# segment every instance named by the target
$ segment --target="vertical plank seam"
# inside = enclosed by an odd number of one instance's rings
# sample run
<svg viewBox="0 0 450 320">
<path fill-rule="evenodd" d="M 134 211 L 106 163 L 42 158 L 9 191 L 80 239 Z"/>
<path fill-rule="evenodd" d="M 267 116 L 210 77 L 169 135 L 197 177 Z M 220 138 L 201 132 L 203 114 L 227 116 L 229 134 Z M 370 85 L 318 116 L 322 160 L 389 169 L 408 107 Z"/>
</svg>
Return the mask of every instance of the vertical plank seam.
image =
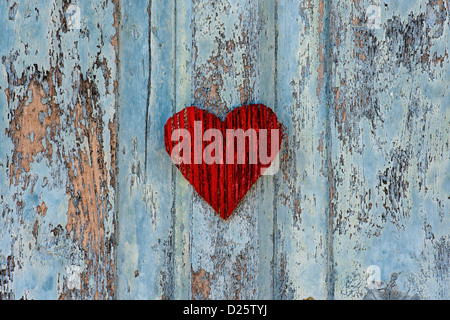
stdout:
<svg viewBox="0 0 450 320">
<path fill-rule="evenodd" d="M 275 292 L 277 287 L 276 280 L 276 271 L 277 245 L 278 224 L 277 223 L 277 201 L 276 196 L 278 193 L 278 180 L 277 175 L 273 175 L 274 183 L 273 211 L 273 218 L 272 235 L 273 239 L 272 268 L 272 299 L 275 299 Z M 278 110 L 278 0 L 275 0 L 274 3 L 274 109 L 276 113 Z"/>
<path fill-rule="evenodd" d="M 190 56 L 191 64 L 190 69 L 191 75 L 190 98 L 191 96 L 190 103 L 191 105 L 195 105 L 196 101 L 195 94 L 195 81 L 196 59 L 194 42 L 195 40 L 196 27 L 194 23 L 195 17 L 195 8 L 194 1 L 192 1 L 192 10 L 190 18 L 191 32 L 190 46 L 191 46 Z M 192 267 L 193 257 L 192 253 L 193 247 L 193 241 L 194 237 L 193 232 L 193 222 L 192 224 L 194 213 L 194 206 L 195 192 L 196 192 L 192 187 L 192 193 L 189 224 L 190 222 L 189 229 L 189 266 L 190 271 L 189 273 L 190 277 L 188 295 L 189 299 L 194 300 L 194 296 L 192 292 L 193 288 L 192 279 Z M 191 80 L 194 79 L 194 81 Z"/>
<path fill-rule="evenodd" d="M 172 185 L 173 199 L 171 211 L 171 223 L 172 241 L 171 245 L 172 255 L 172 270 L 171 275 L 172 279 L 171 298 L 174 299 L 175 297 L 176 268 L 176 256 L 175 258 L 176 250 L 176 209 L 176 189 L 176 168 L 172 164 Z M 177 11 L 176 0 L 173 0 L 173 21 L 172 44 L 172 56 L 173 54 L 172 63 L 173 96 L 172 105 L 172 114 L 176 114 L 177 98 L 177 90 L 176 86 L 177 78 L 177 73 L 176 69 L 177 63 L 176 53 L 177 45 Z"/>
<path fill-rule="evenodd" d="M 188 252 L 189 266 L 187 286 L 188 289 L 187 296 L 189 300 L 192 300 L 192 271 L 191 273 L 192 267 L 192 250 L 193 228 L 192 230 L 193 222 L 192 224 L 193 218 L 193 203 L 194 192 L 189 184 L 190 191 L 191 190 L 189 214 L 189 224 L 188 226 L 189 230 L 188 234 L 189 248 Z M 188 73 L 190 77 L 190 96 L 189 103 L 191 104 L 192 102 L 194 87 L 192 84 L 192 74 L 194 70 L 193 65 L 194 64 L 193 53 L 194 52 L 193 45 L 194 38 L 193 31 L 193 21 L 194 17 L 193 8 L 193 3 L 191 3 L 189 15 L 191 30 L 190 29 L 191 35 L 190 33 L 191 38 L 189 52 L 189 71 Z"/>
<path fill-rule="evenodd" d="M 327 241 L 326 249 L 327 261 L 326 277 L 327 299 L 334 300 L 335 294 L 335 273 L 334 266 L 333 243 L 333 222 L 334 214 L 333 205 L 331 197 L 333 196 L 333 179 L 332 156 L 332 145 L 331 128 L 332 110 L 330 100 L 330 95 L 331 85 L 330 81 L 331 73 L 331 52 L 330 48 L 331 34 L 330 24 L 331 14 L 330 3 L 326 0 L 324 3 L 324 28 L 323 32 L 324 40 L 324 67 L 325 83 L 324 94 L 326 113 L 326 130 L 325 134 L 326 138 L 326 158 L 328 177 L 328 186 L 327 190 L 328 206 L 328 225 L 326 233 Z"/>
<path fill-rule="evenodd" d="M 117 26 L 116 35 L 117 39 L 116 58 L 116 76 L 117 86 L 115 94 L 115 99 L 116 131 L 116 147 L 115 154 L 116 152 L 115 161 L 115 197 L 114 201 L 115 205 L 114 214 L 115 214 L 114 229 L 114 272 L 115 276 L 114 283 L 114 291 L 112 299 L 117 300 L 118 299 L 119 277 L 119 259 L 118 255 L 119 227 L 119 179 L 119 162 L 118 157 L 120 146 L 119 147 L 120 125 L 119 114 L 120 103 L 120 75 L 121 61 L 120 57 L 121 39 L 120 35 L 121 23 L 121 1 L 118 0 L 115 8 L 117 16 Z"/>
<path fill-rule="evenodd" d="M 149 54 L 148 61 L 148 73 L 147 96 L 147 102 L 145 120 L 145 145 L 144 166 L 145 177 L 144 179 L 146 183 L 147 177 L 147 165 L 148 143 L 149 121 L 150 98 L 151 94 L 151 69 L 152 57 L 151 53 L 152 31 L 152 21 L 151 16 L 152 8 L 152 0 L 149 0 L 148 9 L 148 50 Z"/>
</svg>

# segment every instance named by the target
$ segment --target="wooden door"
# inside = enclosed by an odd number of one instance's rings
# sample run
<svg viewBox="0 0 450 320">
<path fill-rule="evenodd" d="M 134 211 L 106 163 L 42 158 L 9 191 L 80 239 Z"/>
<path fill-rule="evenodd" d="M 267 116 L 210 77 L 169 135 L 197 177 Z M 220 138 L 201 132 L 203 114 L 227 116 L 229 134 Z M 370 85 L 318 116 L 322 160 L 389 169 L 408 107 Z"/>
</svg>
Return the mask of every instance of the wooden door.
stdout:
<svg viewBox="0 0 450 320">
<path fill-rule="evenodd" d="M 379 298 L 394 290 L 390 298 L 448 299 L 450 286 L 449 157 L 449 31 L 448 2 L 431 0 L 409 1 L 278 0 L 110 1 L 85 0 L 5 1 L 0 4 L 0 282 L 0 299 L 283 299 L 348 299 Z M 196 105 L 222 118 L 237 106 L 262 103 L 273 109 L 287 133 L 280 152 L 280 171 L 274 175 L 260 177 L 228 220 L 223 221 L 182 176 L 164 149 L 164 125 L 169 117 L 187 106 Z M 383 290 L 391 279 L 395 287 Z"/>
</svg>

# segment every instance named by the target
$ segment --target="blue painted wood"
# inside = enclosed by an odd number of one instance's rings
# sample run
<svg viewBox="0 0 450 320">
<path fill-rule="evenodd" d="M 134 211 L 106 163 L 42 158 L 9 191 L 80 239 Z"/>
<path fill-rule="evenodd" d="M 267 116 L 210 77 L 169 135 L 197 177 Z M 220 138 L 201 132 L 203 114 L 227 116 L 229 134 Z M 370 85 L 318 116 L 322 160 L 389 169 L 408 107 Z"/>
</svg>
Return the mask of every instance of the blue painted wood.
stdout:
<svg viewBox="0 0 450 320">
<path fill-rule="evenodd" d="M 0 299 L 110 299 L 114 297 L 115 267 L 115 181 L 116 71 L 117 51 L 116 22 L 116 4 L 112 1 L 80 1 L 74 6 L 62 1 L 3 1 L 0 5 L 0 58 L 0 271 Z"/>
<path fill-rule="evenodd" d="M 333 0 L 331 7 L 332 16 L 331 25 L 332 58 L 330 90 L 332 156 L 331 161 L 333 197 L 332 202 L 333 251 L 335 276 L 335 299 L 359 299 L 367 293 L 368 268 L 380 271 L 374 279 L 387 283 L 393 273 L 398 273 L 397 285 L 399 291 L 417 294 L 424 299 L 448 299 L 450 283 L 448 271 L 449 255 L 449 184 L 448 177 L 449 155 L 449 96 L 447 88 L 449 70 L 448 57 L 449 38 L 448 29 L 448 3 L 436 1 L 386 1 L 371 9 L 369 0 L 350 4 Z M 378 27 L 368 16 L 376 16 L 378 11 L 380 17 Z"/>
<path fill-rule="evenodd" d="M 0 298 L 77 299 L 81 298 L 162 299 L 353 299 L 390 297 L 448 299 L 449 280 L 448 164 L 449 154 L 448 89 L 448 3 L 443 1 L 342 1 L 240 0 L 202 1 L 111 1 L 79 0 L 71 6 L 65 1 L 5 1 L 0 4 L 0 124 Z M 273 109 L 285 127 L 287 136 L 280 154 L 280 171 L 273 176 L 261 176 L 228 221 L 221 220 L 174 167 L 164 149 L 163 128 L 167 119 L 185 106 L 197 105 L 223 118 L 231 109 L 246 103 L 263 103 Z M 392 287 L 380 291 L 390 280 Z"/>
<path fill-rule="evenodd" d="M 174 299 L 192 299 L 191 276 L 191 235 L 192 213 L 193 189 L 188 182 L 182 175 L 180 171 L 172 168 L 174 172 L 175 212 L 174 232 L 175 236 L 174 241 Z M 176 43 L 175 46 L 175 81 L 174 85 L 175 95 L 175 104 L 176 112 L 180 111 L 186 106 L 192 105 L 192 58 L 193 54 L 192 45 L 192 33 L 191 29 L 192 17 L 192 1 L 175 1 L 175 17 L 174 34 Z"/>
<path fill-rule="evenodd" d="M 218 3 L 207 1 L 196 1 L 193 6 L 193 44 L 194 48 L 192 88 L 194 93 L 193 103 L 206 109 L 222 118 L 232 109 L 243 104 L 256 102 L 258 89 L 257 56 L 261 33 L 257 28 L 258 4 L 251 1 L 234 1 Z M 262 229 L 258 228 L 258 209 L 260 205 L 257 193 L 258 186 L 256 185 L 245 195 L 245 200 L 240 203 L 226 224 L 196 193 L 193 200 L 191 259 L 192 273 L 192 297 L 196 299 L 254 299 L 258 297 L 258 270 L 260 263 L 258 257 L 260 239 L 269 238 L 272 231 L 271 223 Z M 261 263 L 271 263 L 264 259 Z M 270 277 L 265 281 L 271 281 Z"/>
<path fill-rule="evenodd" d="M 327 35 L 326 22 L 329 18 L 324 1 L 278 1 L 276 10 L 277 32 L 276 55 L 276 111 L 280 120 L 287 127 L 287 142 L 281 154 L 281 171 L 276 177 L 276 188 L 275 201 L 276 205 L 275 268 L 274 298 L 285 299 L 304 299 L 311 297 L 318 299 L 328 299 L 331 282 L 329 277 L 329 232 L 328 228 L 329 206 L 328 134 L 327 123 L 328 119 L 326 59 L 327 53 Z"/>
<path fill-rule="evenodd" d="M 123 182 L 119 187 L 118 201 L 119 205 L 119 225 L 118 268 L 119 272 L 117 296 L 122 299 L 130 298 L 149 299 L 173 298 L 174 258 L 174 189 L 172 164 L 167 159 L 164 144 L 163 125 L 175 111 L 175 71 L 174 2 L 160 1 L 152 1 L 144 8 L 141 3 L 124 3 L 121 7 L 121 14 L 124 18 L 121 39 L 120 105 L 125 106 L 120 110 L 119 123 L 119 181 Z M 140 58 L 136 58 L 138 52 Z"/>
</svg>

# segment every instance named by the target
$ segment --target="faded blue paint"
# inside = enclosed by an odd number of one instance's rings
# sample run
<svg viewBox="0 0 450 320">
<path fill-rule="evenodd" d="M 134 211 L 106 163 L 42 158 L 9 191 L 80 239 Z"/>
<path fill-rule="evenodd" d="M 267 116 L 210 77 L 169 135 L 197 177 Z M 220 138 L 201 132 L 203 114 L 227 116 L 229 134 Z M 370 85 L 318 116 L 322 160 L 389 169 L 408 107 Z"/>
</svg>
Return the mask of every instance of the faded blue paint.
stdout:
<svg viewBox="0 0 450 320">
<path fill-rule="evenodd" d="M 84 32 L 89 32 L 89 37 L 77 30 L 62 31 L 60 14 L 63 10 L 62 1 L 3 1 L 0 5 L 0 22 L 2 33 L 0 40 L 0 56 L 2 60 L 0 67 L 0 144 L 0 211 L 2 215 L 0 222 L 0 269 L 5 270 L 8 256 L 14 261 L 14 270 L 6 278 L 7 286 L 0 289 L 0 294 L 9 294 L 16 299 L 56 299 L 68 292 L 69 267 L 77 266 L 87 273 L 85 260 L 92 254 L 84 251 L 74 238 L 75 234 L 66 232 L 70 199 L 66 188 L 69 184 L 68 172 L 64 160 L 71 156 L 71 151 L 80 147 L 72 131 L 73 125 L 67 111 L 72 109 L 79 93 L 78 88 L 80 77 L 88 79 L 95 76 L 94 82 L 101 96 L 98 109 L 106 111 L 103 117 L 104 128 L 113 119 L 115 111 L 114 87 L 115 66 L 114 62 L 115 50 L 110 41 L 115 34 L 112 3 L 104 3 L 101 7 L 94 1 L 77 1 L 85 21 L 81 27 Z M 40 103 L 49 104 L 49 85 L 43 77 L 48 73 L 56 83 L 56 73 L 52 74 L 52 70 L 61 73 L 61 85 L 56 85 L 53 100 L 62 110 L 60 121 L 64 126 L 58 129 L 59 136 L 50 139 L 50 128 L 42 140 L 44 150 L 52 149 L 52 156 L 47 160 L 46 151 L 37 153 L 30 163 L 29 173 L 22 170 L 15 185 L 15 177 L 10 185 L 13 155 L 18 153 L 6 131 L 14 118 L 12 113 L 23 99 L 27 105 L 32 102 L 32 93 L 29 86 L 31 79 L 46 92 L 47 98 Z M 97 289 L 88 279 L 91 288 L 83 287 L 84 293 L 80 292 L 81 286 L 73 292 L 73 297 L 80 296 L 93 298 L 96 290 L 105 290 L 100 283 L 109 281 L 106 274 L 100 270 L 96 276 Z M 105 162 L 110 169 L 110 131 L 105 129 L 101 134 L 105 149 Z M 103 221 L 106 238 L 114 232 L 111 214 Z M 111 74 L 109 79 L 94 64 L 97 59 L 104 60 Z M 44 202 L 47 208 L 45 215 L 37 213 L 37 207 Z M 115 199 L 114 189 L 109 183 L 109 201 Z M 8 89 L 14 96 L 9 103 L 6 94 Z M 20 79 L 24 79 L 23 84 L 15 83 Z M 31 132 L 32 142 L 37 136 Z M 104 291 L 101 296 L 108 297 L 108 293 Z M 103 36 L 103 44 L 98 40 Z M 106 265 L 98 268 L 108 269 Z M 51 115 L 49 110 L 46 117 Z"/>
<path fill-rule="evenodd" d="M 173 221 L 172 210 L 174 199 L 173 194 L 171 161 L 167 161 L 163 135 L 163 126 L 175 109 L 174 104 L 173 75 L 174 69 L 173 2 L 159 1 L 151 1 L 148 9 L 140 3 L 121 3 L 121 14 L 124 19 L 120 38 L 121 62 L 120 105 L 125 106 L 120 109 L 119 122 L 119 198 L 119 224 L 118 271 L 118 298 L 152 299 L 173 298 Z"/>
<path fill-rule="evenodd" d="M 450 185 L 449 136 L 450 96 L 446 87 L 450 76 L 449 57 L 448 3 L 425 1 L 378 1 L 381 11 L 381 29 L 368 30 L 365 14 L 372 1 L 230 1 L 120 1 L 118 8 L 112 1 L 79 0 L 81 29 L 64 30 L 63 1 L 34 1 L 0 2 L 0 158 L 0 270 L 7 285 L 0 287 L 1 297 L 50 299 L 65 298 L 175 299 L 233 298 L 246 299 L 297 299 L 312 298 L 362 299 L 366 293 L 367 267 L 377 265 L 385 283 L 395 271 L 399 290 L 430 299 L 448 299 L 450 243 L 448 214 Z M 259 102 L 273 108 L 286 129 L 287 138 L 281 153 L 280 171 L 274 176 L 261 177 L 228 221 L 222 221 L 173 166 L 164 149 L 163 125 L 170 116 L 186 106 L 195 104 L 222 117 L 239 104 Z M 101 137 L 102 161 L 108 173 L 99 179 L 106 187 L 104 218 L 97 227 L 106 233 L 104 244 L 112 249 L 101 252 L 88 240 L 88 251 L 83 246 L 84 230 L 69 232 L 71 203 L 83 200 L 71 196 L 74 187 L 66 159 L 74 166 L 74 177 L 82 176 L 84 171 L 73 162 L 84 152 L 93 166 L 93 141 L 73 121 L 89 125 L 88 119 L 77 120 L 71 114 L 83 98 L 82 79 L 99 91 L 92 115 L 102 127 L 94 136 Z M 35 84 L 47 93 L 41 104 L 57 103 L 61 110 L 59 131 L 54 137 L 49 126 L 42 140 L 43 147 L 30 162 L 30 172 L 10 175 L 16 147 L 8 132 L 20 102 L 35 103 L 29 83 L 34 75 Z M 90 273 L 81 289 L 75 288 L 73 268 Z M 61 74 L 53 96 L 44 75 L 51 74 L 54 83 Z M 23 139 L 37 142 L 40 134 L 33 132 Z M 119 25 L 119 45 L 115 47 L 116 21 Z M 37 209 L 44 202 L 47 208 L 45 216 Z M 50 115 L 36 115 L 41 121 Z M 15 94 L 8 102 L 7 93 Z"/>
<path fill-rule="evenodd" d="M 447 175 L 449 131 L 447 93 L 444 84 L 449 80 L 445 76 L 449 68 L 447 56 L 442 65 L 431 60 L 435 52 L 438 56 L 448 51 L 449 41 L 447 28 L 431 37 L 433 28 L 429 23 L 421 26 L 422 18 L 433 16 L 437 17 L 443 10 L 426 1 L 418 1 L 413 4 L 408 1 L 382 2 L 382 29 L 372 33 L 364 26 L 364 12 L 371 2 L 363 2 L 347 6 L 335 1 L 331 10 L 340 13 L 334 24 L 338 44 L 333 50 L 334 64 L 331 77 L 339 96 L 331 99 L 334 112 L 331 135 L 335 194 L 333 201 L 335 207 L 333 245 L 336 275 L 336 299 L 363 298 L 368 275 L 365 270 L 371 265 L 377 265 L 381 271 L 381 281 L 388 282 L 392 272 L 401 273 L 397 282 L 399 290 L 417 294 L 425 299 L 448 299 L 450 277 L 444 272 L 449 250 L 448 189 L 436 182 Z M 404 32 L 409 24 L 409 44 L 400 32 Z M 434 19 L 432 23 L 444 25 L 449 14 L 445 14 L 445 20 Z M 345 28 L 349 21 L 357 21 L 356 25 Z M 345 79 L 345 84 L 340 86 L 340 79 Z M 344 121 L 342 111 L 347 113 Z M 438 179 L 429 179 L 429 174 Z M 430 56 L 423 56 L 427 52 Z"/>
</svg>

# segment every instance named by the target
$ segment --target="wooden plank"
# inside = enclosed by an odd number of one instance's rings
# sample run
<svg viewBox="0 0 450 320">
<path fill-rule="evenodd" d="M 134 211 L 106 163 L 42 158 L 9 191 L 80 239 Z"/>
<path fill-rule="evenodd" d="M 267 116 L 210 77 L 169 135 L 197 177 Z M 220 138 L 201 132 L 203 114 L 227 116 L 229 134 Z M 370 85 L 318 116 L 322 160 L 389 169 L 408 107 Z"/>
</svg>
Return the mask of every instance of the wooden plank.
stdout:
<svg viewBox="0 0 450 320">
<path fill-rule="evenodd" d="M 175 196 L 175 220 L 174 225 L 175 229 L 174 252 L 174 299 L 191 299 L 192 294 L 191 285 L 191 227 L 193 190 L 189 183 L 182 175 L 180 171 L 173 167 L 174 174 Z M 181 111 L 184 107 L 192 105 L 192 59 L 193 55 L 192 46 L 192 1 L 175 1 L 175 39 L 176 43 L 175 66 L 175 102 L 176 112 Z"/>
<path fill-rule="evenodd" d="M 275 257 L 274 299 L 304 299 L 310 297 L 317 299 L 324 299 L 328 297 L 328 221 L 329 209 L 327 107 L 326 76 L 326 21 L 328 17 L 324 1 L 283 1 L 279 0 L 276 9 L 277 32 L 276 53 L 276 111 L 281 122 L 286 126 L 287 142 L 281 152 L 281 168 L 280 175 L 276 176 L 275 197 L 276 212 Z"/>
<path fill-rule="evenodd" d="M 393 297 L 410 298 L 417 293 L 421 298 L 448 299 L 450 248 L 448 212 L 449 124 L 449 58 L 448 2 L 431 0 L 386 2 L 325 0 L 119 1 L 80 0 L 76 2 L 7 1 L 0 3 L 0 208 L 0 299 L 112 299 L 307 299 L 351 299 Z M 286 137 L 280 154 L 280 170 L 275 176 L 264 176 L 252 187 L 228 221 L 222 220 L 173 165 L 164 147 L 164 124 L 173 114 L 192 104 L 223 118 L 240 105 L 260 103 L 272 108 L 285 128 Z M 392 291 L 367 290 L 368 269 L 379 270 L 383 287 L 391 280 L 397 285 Z"/>
<path fill-rule="evenodd" d="M 164 124 L 175 111 L 175 71 L 174 2 L 152 0 L 144 8 L 142 3 L 132 2 L 125 2 L 121 5 L 123 21 L 121 32 L 121 68 L 119 132 L 119 180 L 121 184 L 119 188 L 119 237 L 118 250 L 119 286 L 118 297 L 123 299 L 127 298 L 144 299 L 170 299 L 174 297 L 174 210 L 175 206 L 172 164 L 165 151 L 164 142 Z"/>
<path fill-rule="evenodd" d="M 259 98 L 259 86 L 264 80 L 259 77 L 262 67 L 258 62 L 268 62 L 269 71 L 274 61 L 264 55 L 270 52 L 259 52 L 260 42 L 267 42 L 266 36 L 259 27 L 269 21 L 269 12 L 262 15 L 260 10 L 267 10 L 271 6 L 263 1 L 261 7 L 254 1 L 232 1 L 226 2 L 194 1 L 192 14 L 193 24 L 193 101 L 195 105 L 204 108 L 222 118 L 230 111 L 236 107 L 254 102 Z M 260 277 L 259 270 L 264 270 L 264 275 L 268 276 L 264 281 L 271 282 L 270 264 L 272 260 L 270 252 L 265 251 L 260 261 L 260 244 L 270 248 L 268 243 L 273 231 L 271 219 L 262 228 L 260 209 L 265 204 L 263 197 L 266 193 L 258 195 L 258 191 L 265 190 L 261 188 L 262 179 L 246 195 L 231 217 L 225 223 L 198 195 L 194 194 L 191 238 L 192 284 L 192 299 L 251 299 L 267 296 L 270 292 L 266 285 L 263 293 L 259 293 L 259 284 L 263 281 Z M 265 97 L 269 106 L 274 106 L 269 93 Z"/>
<path fill-rule="evenodd" d="M 334 269 L 336 274 L 335 299 L 359 299 L 365 296 L 368 276 L 367 268 L 380 271 L 380 280 L 387 283 L 393 273 L 398 273 L 397 288 L 400 292 L 418 295 L 426 299 L 449 299 L 450 276 L 448 272 L 450 251 L 448 214 L 449 210 L 448 183 L 449 153 L 449 96 L 447 86 L 449 72 L 448 55 L 449 38 L 448 23 L 448 1 L 408 1 L 382 2 L 370 9 L 371 1 L 344 2 L 332 0 L 331 11 L 332 74 L 330 102 L 332 106 L 331 134 L 332 140 L 333 242 Z M 371 20 L 379 9 L 380 17 L 379 27 Z"/>
<path fill-rule="evenodd" d="M 275 208 L 274 203 L 276 178 L 271 174 L 260 177 L 256 185 L 258 201 L 257 213 L 258 217 L 257 225 L 258 233 L 258 239 L 257 294 L 257 299 L 272 299 L 274 296 L 274 267 L 275 263 L 274 258 L 274 218 Z M 255 98 L 258 103 L 262 103 L 272 108 L 276 114 L 275 84 L 276 78 L 275 73 L 276 65 L 275 54 L 276 42 L 275 29 L 276 25 L 275 14 L 276 1 L 259 1 L 258 16 L 257 20 L 258 24 L 259 34 L 256 69 L 258 76 L 255 91 Z"/>
<path fill-rule="evenodd" d="M 0 213 L 0 298 L 22 299 L 111 299 L 115 292 L 114 244 L 115 240 L 115 165 L 116 131 L 115 127 L 117 40 L 117 4 L 113 1 L 79 1 L 73 6 L 64 1 L 46 2 L 37 1 L 21 2 L 3 1 L 0 6 L 2 36 L 0 40 L 1 71 L 0 84 Z"/>
<path fill-rule="evenodd" d="M 149 244 L 151 222 L 147 211 L 144 194 L 144 189 L 146 180 L 145 171 L 145 136 L 147 122 L 146 118 L 148 105 L 149 89 L 150 60 L 149 55 L 149 11 L 135 2 L 121 2 L 120 6 L 119 51 L 120 49 L 119 92 L 118 128 L 118 194 L 117 199 L 118 211 L 117 278 L 117 298 L 122 299 L 131 298 L 142 299 L 147 298 L 151 294 L 159 294 L 157 286 L 149 275 L 143 271 L 144 264 L 153 262 L 144 258 L 151 253 L 138 245 L 147 241 Z M 137 59 L 135 53 L 140 53 Z"/>
</svg>

